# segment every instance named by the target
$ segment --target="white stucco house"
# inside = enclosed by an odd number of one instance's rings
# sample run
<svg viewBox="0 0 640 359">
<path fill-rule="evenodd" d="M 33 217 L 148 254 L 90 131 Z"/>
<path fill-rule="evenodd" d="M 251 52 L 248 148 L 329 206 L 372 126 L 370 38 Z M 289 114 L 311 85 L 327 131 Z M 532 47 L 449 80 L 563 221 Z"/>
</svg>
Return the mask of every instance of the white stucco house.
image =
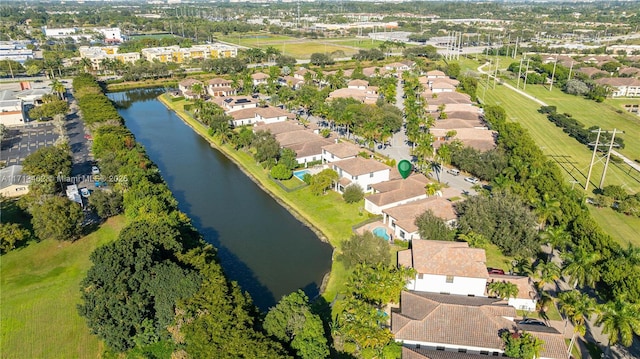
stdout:
<svg viewBox="0 0 640 359">
<path fill-rule="evenodd" d="M 499 299 L 404 291 L 401 295 L 400 308 L 391 312 L 391 330 L 396 341 L 403 344 L 403 358 L 416 359 L 463 359 L 504 356 L 504 343 L 500 335 L 503 331 L 516 332 L 526 331 L 543 342 L 539 355 L 539 359 L 566 359 L 568 349 L 563 335 L 554 328 L 536 325 L 520 325 L 515 320 L 517 314 L 515 309 Z"/>
<path fill-rule="evenodd" d="M 329 163 L 342 160 L 355 158 L 363 150 L 358 146 L 348 142 L 339 142 L 324 146 L 322 151 L 324 163 Z"/>
<path fill-rule="evenodd" d="M 217 97 L 221 97 L 232 96 L 236 95 L 236 90 L 232 86 L 233 81 L 229 80 L 220 78 L 215 78 L 208 81 L 207 90 L 210 96 Z"/>
<path fill-rule="evenodd" d="M 246 125 L 253 125 L 259 123 L 269 124 L 273 123 L 286 121 L 286 120 L 295 118 L 295 116 L 289 112 L 282 110 L 278 108 L 269 106 L 270 107 L 251 107 L 244 109 L 229 112 L 229 116 L 232 116 L 231 124 L 236 127 Z"/>
<path fill-rule="evenodd" d="M 383 210 L 419 200 L 427 198 L 425 187 L 430 181 L 422 174 L 413 174 L 405 179 L 401 178 L 393 179 L 372 185 L 373 193 L 365 198 L 365 210 L 373 214 L 382 214 Z"/>
<path fill-rule="evenodd" d="M 256 86 L 263 84 L 267 84 L 267 80 L 268 80 L 270 76 L 266 74 L 261 72 L 257 72 L 257 73 L 251 75 L 252 81 L 253 81 L 253 85 Z"/>
<path fill-rule="evenodd" d="M 211 101 L 216 104 L 220 106 L 225 112 L 229 114 L 231 112 L 249 108 L 254 108 L 258 106 L 259 99 L 249 96 L 229 96 L 227 97 L 214 97 Z"/>
<path fill-rule="evenodd" d="M 486 257 L 484 249 L 470 248 L 466 242 L 456 242 L 414 239 L 410 249 L 398 252 L 398 265 L 415 269 L 417 273 L 415 278 L 409 281 L 406 288 L 414 291 L 453 294 L 468 296 L 485 296 L 486 282 L 489 277 L 486 266 Z"/>
<path fill-rule="evenodd" d="M 611 97 L 615 98 L 620 97 L 640 97 L 640 80 L 635 78 L 602 78 L 595 81 L 598 84 L 610 87 L 612 90 Z"/>
<path fill-rule="evenodd" d="M 363 189 L 365 193 L 373 191 L 371 185 L 389 180 L 390 172 L 391 168 L 383 163 L 370 159 L 366 159 L 359 157 L 330 163 L 331 168 L 338 173 L 340 179 L 336 185 L 335 191 L 342 193 L 347 186 L 353 183 L 357 184 Z"/>
<path fill-rule="evenodd" d="M 451 228 L 455 227 L 457 220 L 457 216 L 452 202 L 441 197 L 439 193 L 435 195 L 427 198 L 422 198 L 387 208 L 382 210 L 383 217 L 383 221 L 394 235 L 394 238 L 404 240 L 421 239 L 416 222 L 416 218 L 427 211 L 431 211 L 435 216 L 443 220 Z"/>
</svg>

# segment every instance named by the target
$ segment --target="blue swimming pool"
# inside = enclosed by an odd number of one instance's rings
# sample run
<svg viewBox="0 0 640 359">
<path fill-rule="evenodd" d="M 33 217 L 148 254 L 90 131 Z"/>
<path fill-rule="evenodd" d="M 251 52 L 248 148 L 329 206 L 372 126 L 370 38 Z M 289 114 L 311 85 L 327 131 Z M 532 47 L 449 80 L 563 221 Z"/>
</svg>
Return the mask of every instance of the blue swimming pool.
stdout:
<svg viewBox="0 0 640 359">
<path fill-rule="evenodd" d="M 391 238 L 389 236 L 387 233 L 386 229 L 382 227 L 377 227 L 372 230 L 372 233 L 377 236 L 382 238 L 387 241 Z"/>
<path fill-rule="evenodd" d="M 300 170 L 298 171 L 294 171 L 293 174 L 296 177 L 300 180 L 303 181 L 303 179 L 304 175 L 308 173 L 310 174 L 310 171 L 308 170 Z"/>
</svg>

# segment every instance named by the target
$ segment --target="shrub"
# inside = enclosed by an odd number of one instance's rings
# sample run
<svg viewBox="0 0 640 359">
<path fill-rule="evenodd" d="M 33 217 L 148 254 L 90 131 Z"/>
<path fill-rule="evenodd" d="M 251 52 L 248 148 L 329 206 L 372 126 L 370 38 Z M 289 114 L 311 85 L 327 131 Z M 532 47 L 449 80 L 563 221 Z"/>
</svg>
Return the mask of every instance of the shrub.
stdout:
<svg viewBox="0 0 640 359">
<path fill-rule="evenodd" d="M 602 190 L 602 194 L 607 197 L 610 197 L 616 200 L 623 200 L 628 197 L 628 193 L 620 186 L 616 185 L 611 185 L 604 187 Z"/>
<path fill-rule="evenodd" d="M 270 172 L 271 176 L 275 179 L 280 180 L 286 180 L 291 178 L 293 174 L 291 170 L 284 164 L 283 163 L 279 163 L 272 168 Z"/>
<path fill-rule="evenodd" d="M 364 194 L 363 190 L 360 186 L 360 185 L 354 183 L 346 187 L 344 192 L 343 195 L 343 199 L 348 203 L 354 203 L 358 202 L 364 198 Z"/>
</svg>

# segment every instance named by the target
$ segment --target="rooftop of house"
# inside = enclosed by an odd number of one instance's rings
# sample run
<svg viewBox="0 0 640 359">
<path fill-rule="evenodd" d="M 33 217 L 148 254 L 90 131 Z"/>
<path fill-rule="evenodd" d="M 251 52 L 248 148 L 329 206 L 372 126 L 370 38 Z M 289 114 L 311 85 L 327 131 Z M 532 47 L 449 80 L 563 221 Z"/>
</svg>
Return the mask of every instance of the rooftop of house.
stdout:
<svg viewBox="0 0 640 359">
<path fill-rule="evenodd" d="M 340 142 L 338 143 L 329 144 L 323 147 L 323 149 L 339 158 L 344 158 L 356 156 L 363 150 L 360 147 L 352 143 L 348 142 Z"/>
<path fill-rule="evenodd" d="M 640 73 L 640 69 L 639 68 L 631 67 L 625 67 L 621 69 L 617 72 L 621 75 L 630 75 L 632 76 L 637 74 Z"/>
<path fill-rule="evenodd" d="M 452 118 L 444 120 L 436 120 L 432 129 L 452 130 L 460 128 L 474 128 L 487 126 L 484 123 L 478 120 L 470 120 L 472 121 L 456 118 Z"/>
<path fill-rule="evenodd" d="M 430 182 L 423 174 L 414 174 L 404 179 L 395 179 L 371 185 L 376 193 L 368 196 L 366 200 L 379 206 L 382 206 L 417 197 L 426 195 L 425 185 Z"/>
<path fill-rule="evenodd" d="M 626 86 L 633 86 L 635 87 L 640 86 L 640 80 L 635 78 L 630 78 L 626 77 L 628 78 L 603 78 L 595 80 L 596 83 L 603 85 L 607 85 L 615 87 Z"/>
<path fill-rule="evenodd" d="M 291 145 L 309 142 L 313 142 L 318 141 L 321 137 L 310 130 L 302 128 L 301 130 L 297 131 L 293 131 L 280 133 L 275 135 L 277 140 L 281 146 L 285 147 L 289 147 Z"/>
<path fill-rule="evenodd" d="M 352 80 L 347 83 L 347 84 L 350 88 L 352 86 L 361 87 L 367 87 L 369 84 L 369 82 L 365 80 L 361 80 L 357 79 L 356 80 Z"/>
<path fill-rule="evenodd" d="M 608 73 L 607 72 L 594 67 L 583 67 L 576 70 L 576 72 L 578 72 L 583 73 L 590 77 L 592 77 L 597 74 L 603 74 L 608 75 Z"/>
<path fill-rule="evenodd" d="M 438 196 L 431 196 L 431 197 L 411 202 L 383 210 L 383 212 L 395 219 L 396 219 L 396 225 L 411 233 L 415 232 L 419 229 L 415 222 L 416 218 L 425 212 L 430 211 L 437 217 L 446 221 L 455 220 L 457 216 L 452 202 L 449 201 Z M 423 194 L 425 191 L 423 185 Z"/>
<path fill-rule="evenodd" d="M 463 111 L 458 109 L 455 106 L 445 106 L 445 111 L 444 111 L 447 115 L 448 119 L 458 119 L 472 121 L 479 121 L 483 118 L 477 107 L 470 107 L 466 106 Z M 451 107 L 451 109 L 447 108 Z"/>
<path fill-rule="evenodd" d="M 502 330 L 514 328 L 515 324 L 512 320 L 516 315 L 516 310 L 500 300 L 488 298 L 447 295 L 431 293 L 421 293 L 404 291 L 401 295 L 401 306 L 399 312 L 392 312 L 392 326 L 391 330 L 397 340 L 406 340 L 464 346 L 501 349 L 504 344 L 499 334 Z"/>
<path fill-rule="evenodd" d="M 457 242 L 441 241 L 420 239 L 412 241 L 412 248 L 398 252 L 398 264 L 407 267 L 413 268 L 419 273 L 426 274 L 452 276 L 474 278 L 489 278 L 486 266 L 486 257 L 484 249 L 470 248 L 466 242 Z"/>
<path fill-rule="evenodd" d="M 469 95 L 456 92 L 452 92 L 438 93 L 435 97 L 433 93 L 429 93 L 423 92 L 422 96 L 427 100 L 429 107 L 435 106 L 436 107 L 445 104 L 445 105 L 458 104 L 470 105 L 474 103 L 470 99 Z"/>
<path fill-rule="evenodd" d="M 286 146 L 296 152 L 296 157 L 300 158 L 322 154 L 322 148 L 328 144 L 332 143 L 332 141 L 324 138 L 318 137 L 317 140 L 293 144 Z"/>
<path fill-rule="evenodd" d="M 507 282 L 512 283 L 516 285 L 518 289 L 518 294 L 515 298 L 524 299 L 537 299 L 538 295 L 535 287 L 533 282 L 531 278 L 524 276 L 509 275 L 489 274 L 489 283 L 496 281 Z"/>
<path fill-rule="evenodd" d="M 196 84 L 202 84 L 202 82 L 198 80 L 187 78 L 189 79 L 185 79 L 179 82 L 179 85 L 183 87 L 190 87 Z"/>
<path fill-rule="evenodd" d="M 450 351 L 432 350 L 425 348 L 419 348 L 421 349 L 404 347 L 402 349 L 402 358 L 405 359 L 488 359 L 487 355 L 467 353 L 454 352 Z"/>
<path fill-rule="evenodd" d="M 213 85 L 228 85 L 232 83 L 232 81 L 230 80 L 225 79 L 221 78 L 215 78 L 208 81 L 208 84 Z"/>
<path fill-rule="evenodd" d="M 271 132 L 272 134 L 277 135 L 283 133 L 304 130 L 304 127 L 296 122 L 292 121 L 281 121 L 283 122 L 278 122 L 267 124 L 259 124 L 253 127 L 255 132 L 262 130 Z"/>
<path fill-rule="evenodd" d="M 264 80 L 269 78 L 270 76 L 266 74 L 261 72 L 258 72 L 251 75 L 251 78 L 255 80 Z"/>
<path fill-rule="evenodd" d="M 433 71 L 429 71 L 426 73 L 427 77 L 433 77 L 437 76 L 439 77 L 444 76 L 444 77 L 448 76 L 442 71 L 438 70 L 431 70 Z"/>
<path fill-rule="evenodd" d="M 344 171 L 353 176 L 357 176 L 370 173 L 384 171 L 389 171 L 390 167 L 382 163 L 372 159 L 366 159 L 359 157 L 354 157 L 356 158 L 346 159 L 341 161 L 333 162 L 332 165 Z"/>
</svg>

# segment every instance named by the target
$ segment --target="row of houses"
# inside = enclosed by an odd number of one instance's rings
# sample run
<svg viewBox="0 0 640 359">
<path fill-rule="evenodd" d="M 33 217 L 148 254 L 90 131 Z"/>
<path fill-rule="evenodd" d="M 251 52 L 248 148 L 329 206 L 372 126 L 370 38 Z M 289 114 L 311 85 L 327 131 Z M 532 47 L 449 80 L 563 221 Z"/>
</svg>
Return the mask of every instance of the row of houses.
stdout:
<svg viewBox="0 0 640 359">
<path fill-rule="evenodd" d="M 532 281 L 529 277 L 489 273 L 486 264 L 486 255 L 484 249 L 470 248 L 466 242 L 457 242 L 422 240 L 413 240 L 410 249 L 398 252 L 398 265 L 415 269 L 416 275 L 407 285 L 407 290 L 401 293 L 400 307 L 391 311 L 391 329 L 397 341 L 403 344 L 403 358 L 456 358 L 465 359 L 504 355 L 504 343 L 500 335 L 505 331 L 516 334 L 525 330 L 544 342 L 539 358 L 562 359 L 569 357 L 563 334 L 556 329 L 543 325 L 533 325 L 517 321 L 517 310 L 536 311 L 538 296 Z M 494 281 L 513 283 L 519 290 L 515 297 L 504 300 L 490 297 L 487 288 Z"/>
<path fill-rule="evenodd" d="M 237 57 L 237 47 L 219 43 L 215 44 L 197 45 L 187 48 L 182 48 L 176 45 L 174 46 L 147 48 L 143 49 L 139 52 L 120 53 L 118 46 L 81 46 L 79 50 L 81 58 L 86 58 L 91 61 L 93 70 L 98 71 L 103 69 L 103 59 L 116 60 L 125 63 L 133 63 L 143 58 L 151 62 L 157 61 L 164 63 L 171 62 L 180 64 L 196 59 L 198 60 Z"/>
</svg>

